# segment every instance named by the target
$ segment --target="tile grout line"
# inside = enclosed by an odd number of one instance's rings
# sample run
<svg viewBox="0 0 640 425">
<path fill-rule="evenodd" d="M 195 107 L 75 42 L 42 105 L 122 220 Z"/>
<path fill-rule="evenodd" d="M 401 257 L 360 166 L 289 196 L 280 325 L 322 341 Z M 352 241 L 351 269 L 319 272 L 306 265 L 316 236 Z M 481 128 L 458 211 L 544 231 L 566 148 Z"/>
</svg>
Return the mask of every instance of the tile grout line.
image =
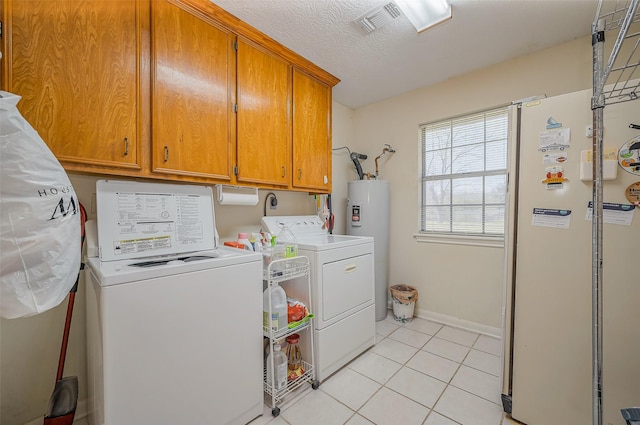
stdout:
<svg viewBox="0 0 640 425">
<path fill-rule="evenodd" d="M 438 414 L 459 424 L 459 422 L 455 421 L 439 412 L 435 411 L 435 407 L 442 396 L 459 370 L 462 365 L 462 362 L 456 362 L 458 366 L 447 383 L 437 378 L 412 368 L 408 364 L 419 352 L 424 351 L 449 361 L 453 361 L 452 360 L 434 353 L 429 352 L 423 349 L 426 344 L 434 338 L 435 338 L 437 334 L 444 326 L 441 327 L 436 333 L 432 335 L 419 331 L 405 327 L 403 322 L 402 325 L 382 338 L 381 343 L 385 338 L 409 346 L 413 348 L 417 348 L 417 350 L 408 360 L 404 362 L 398 370 L 382 384 L 380 388 L 359 408 L 361 408 L 376 394 L 383 388 L 385 388 L 422 406 L 428 409 L 428 413 L 422 421 L 423 425 L 429 417 L 434 411 Z M 408 397 L 404 394 L 398 392 L 386 386 L 389 381 L 401 371 L 405 367 L 416 372 L 432 378 L 445 384 L 445 386 L 443 390 L 434 402 L 432 407 L 428 407 L 421 403 Z M 414 347 L 389 337 L 400 328 L 404 328 L 427 335 L 429 335 L 429 339 L 420 347 Z M 472 349 L 471 345 L 468 352 L 465 356 L 462 361 L 464 361 Z M 377 353 L 374 353 L 389 360 L 394 361 L 394 360 Z M 479 336 L 478 334 L 472 345 L 475 344 Z M 438 338 L 452 343 L 454 341 L 449 341 L 442 338 Z"/>
<path fill-rule="evenodd" d="M 471 395 L 492 403 L 496 403 L 483 397 L 456 386 L 451 383 L 463 365 L 489 375 L 496 376 L 488 372 L 463 364 L 473 350 L 489 355 L 496 356 L 490 352 L 474 348 L 482 334 L 455 327 L 450 325 L 442 324 L 434 334 L 427 333 L 420 330 L 410 328 L 405 325 L 410 322 L 400 324 L 392 323 L 383 318 L 383 322 L 396 327 L 385 335 L 375 332 L 382 339 L 375 341 L 374 345 L 346 365 L 351 371 L 378 384 L 379 388 L 370 396 L 355 410 L 325 391 L 322 393 L 349 409 L 352 413 L 345 423 L 349 422 L 358 415 L 371 422 L 369 418 L 360 414 L 360 410 L 378 394 L 383 387 L 429 410 L 426 416 L 422 421 L 423 425 L 434 412 L 457 424 L 458 422 L 441 413 L 434 410 L 437 404 L 450 386 Z M 404 367 L 429 377 L 445 384 L 444 388 L 433 404 L 433 407 L 429 407 L 407 396 L 386 386 Z M 400 368 L 382 383 L 379 382 L 349 366 L 355 359 L 369 352 L 400 365 Z M 447 382 L 415 369 L 407 365 L 421 351 L 458 364 L 455 371 Z M 400 363 L 388 357 L 370 350 L 386 339 L 418 350 L 403 363 Z M 467 348 L 467 352 L 460 362 L 455 361 L 451 359 L 423 349 L 434 337 L 441 340 Z M 436 336 L 445 327 L 462 330 L 468 332 L 477 334 L 470 346 Z M 427 341 L 419 347 L 414 346 L 392 338 L 391 335 L 402 328 L 428 336 Z M 287 410 L 309 395 L 314 393 L 309 392 L 288 406 Z M 282 421 L 289 425 L 293 425 L 282 416 Z M 271 422 L 277 418 L 271 418 L 267 423 Z M 505 420 L 503 415 L 500 424 Z"/>
<path fill-rule="evenodd" d="M 472 347 L 469 347 L 469 350 L 462 360 L 458 365 L 455 372 L 452 375 L 450 379 L 446 384 L 445 388 L 440 394 L 434 403 L 433 407 L 430 411 L 425 420 L 430 416 L 433 411 L 440 415 L 458 424 L 458 422 L 440 412 L 436 411 L 435 408 L 448 388 L 451 384 L 451 382 L 459 371 L 464 361 L 467 357 L 471 351 Z M 474 342 L 474 345 L 477 340 L 478 336 Z M 456 389 L 457 387 L 451 385 Z"/>
<path fill-rule="evenodd" d="M 478 333 L 471 345 L 469 346 L 437 336 L 438 332 L 448 325 L 443 325 L 434 335 L 430 335 L 430 337 L 407 362 L 404 363 L 402 367 L 406 367 L 419 373 L 421 372 L 406 365 L 415 355 L 421 351 L 423 351 L 447 360 L 454 361 L 450 359 L 423 349 L 433 338 L 438 338 L 442 340 L 468 348 L 468 351 L 460 362 L 456 362 L 458 366 L 447 383 L 437 378 L 427 374 L 425 375 L 437 380 L 446 384 L 444 389 L 440 394 L 434 403 L 432 408 L 429 408 L 429 412 L 423 421 L 423 425 L 428 418 L 434 412 L 456 423 L 458 422 L 435 410 L 437 404 L 450 386 L 473 396 L 494 404 L 500 405 L 479 395 L 478 395 L 459 387 L 451 383 L 463 365 L 470 368 L 489 375 L 492 376 L 497 376 L 488 372 L 468 365 L 464 365 L 464 362 L 473 350 L 497 357 L 492 353 L 481 350 L 474 347 L 483 335 Z M 397 341 L 390 337 L 397 329 L 390 333 L 383 339 L 388 338 L 397 342 L 404 343 L 401 341 Z M 399 393 L 398 394 L 408 398 L 421 405 L 424 406 L 424 405 L 410 398 L 403 394 Z M 420 331 L 408 328 L 405 328 L 418 332 L 425 334 Z M 499 423 L 502 424 L 504 418 L 504 414 Z M 386 381 L 389 382 L 395 374 Z M 458 329 L 452 326 L 448 326 L 451 328 Z M 386 388 L 386 383 L 382 386 Z M 404 324 L 400 327 L 405 327 Z M 393 391 L 390 387 L 389 390 Z"/>
<path fill-rule="evenodd" d="M 443 324 L 433 335 L 414 329 L 408 327 L 403 323 L 384 337 L 378 342 L 380 342 L 387 338 L 393 341 L 404 344 L 410 347 L 417 348 L 398 340 L 393 339 L 391 335 L 401 328 L 407 329 L 416 332 L 426 335 L 429 335 L 429 339 L 420 347 L 418 347 L 418 351 L 407 360 L 396 373 L 395 373 L 381 386 L 386 387 L 386 383 L 388 382 L 405 367 L 413 370 L 418 373 L 424 373 L 407 365 L 407 363 L 421 351 L 423 351 L 452 362 L 454 360 L 423 349 L 427 344 L 435 338 L 454 344 L 466 347 L 468 351 L 460 362 L 454 361 L 458 365 L 448 382 L 443 381 L 428 374 L 424 374 L 446 384 L 444 389 L 435 402 L 432 408 L 430 408 L 425 421 L 430 416 L 438 402 L 446 390 L 450 386 L 478 398 L 499 406 L 501 405 L 480 395 L 471 392 L 463 388 L 458 387 L 451 383 L 462 367 L 465 366 L 469 368 L 491 376 L 496 377 L 494 374 L 478 368 L 469 365 L 465 365 L 464 362 L 472 352 L 472 350 L 496 357 L 500 357 L 492 353 L 475 347 L 483 334 L 475 332 L 449 325 Z M 463 331 L 476 334 L 475 340 L 469 346 L 437 336 L 438 333 L 446 327 L 454 329 L 459 329 Z M 425 407 L 428 407 L 410 398 L 403 394 L 397 392 L 390 388 L 387 388 Z M 390 360 L 395 361 L 381 354 L 374 353 Z M 441 412 L 435 412 L 445 417 Z M 453 419 L 447 418 L 453 421 Z M 503 419 L 502 417 L 501 424 Z"/>
<path fill-rule="evenodd" d="M 354 415 L 359 413 L 360 409 L 361 409 L 377 394 L 384 388 L 410 400 L 426 408 L 429 410 L 427 414 L 421 423 L 424 423 L 430 414 L 432 409 L 414 400 L 409 397 L 394 390 L 386 386 L 388 382 L 400 372 L 404 367 L 408 367 L 407 364 L 416 354 L 421 351 L 421 346 L 410 358 L 403 363 L 399 363 L 394 360 L 384 356 L 377 353 L 373 353 L 396 363 L 400 364 L 402 366 L 398 370 L 387 379 L 381 385 L 357 410 Z M 386 336 L 385 336 L 379 341 L 381 342 L 385 339 L 389 339 L 396 342 L 403 343 L 395 340 L 389 337 L 390 335 L 402 327 L 404 327 L 404 323 L 403 325 L 393 331 Z M 371 378 L 359 373 L 360 372 L 350 369 L 369 379 Z M 371 422 L 368 417 L 363 415 L 359 415 Z M 430 336 L 429 340 L 425 344 L 430 340 L 434 336 Z M 374 425 L 378 425 L 375 422 Z M 410 368 L 408 369 L 415 370 Z M 416 371 L 420 373 L 422 372 Z M 407 345 L 409 344 L 404 344 Z M 414 348 L 416 347 L 411 347 Z"/>
</svg>

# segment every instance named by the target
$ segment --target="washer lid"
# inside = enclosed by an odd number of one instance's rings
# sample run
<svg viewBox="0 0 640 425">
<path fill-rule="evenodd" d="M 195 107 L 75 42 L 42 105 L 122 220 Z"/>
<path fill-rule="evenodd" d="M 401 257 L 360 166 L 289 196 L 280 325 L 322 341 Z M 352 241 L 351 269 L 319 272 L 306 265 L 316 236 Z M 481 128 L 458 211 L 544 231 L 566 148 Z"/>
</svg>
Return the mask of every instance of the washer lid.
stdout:
<svg viewBox="0 0 640 425">
<path fill-rule="evenodd" d="M 86 258 L 86 264 L 91 274 L 95 276 L 98 284 L 103 287 L 176 275 L 183 275 L 177 279 L 189 279 L 187 273 L 213 269 L 256 262 L 262 265 L 262 254 L 236 248 L 220 247 L 213 251 L 200 251 L 186 254 L 114 261 L 102 261 L 98 258 Z M 212 280 L 211 284 L 227 284 L 230 282 L 220 282 Z"/>
<path fill-rule="evenodd" d="M 165 184 L 131 181 L 99 180 L 96 186 L 98 240 L 99 256 L 102 261 L 111 261 L 216 249 L 214 206 L 212 188 L 204 186 Z"/>
</svg>

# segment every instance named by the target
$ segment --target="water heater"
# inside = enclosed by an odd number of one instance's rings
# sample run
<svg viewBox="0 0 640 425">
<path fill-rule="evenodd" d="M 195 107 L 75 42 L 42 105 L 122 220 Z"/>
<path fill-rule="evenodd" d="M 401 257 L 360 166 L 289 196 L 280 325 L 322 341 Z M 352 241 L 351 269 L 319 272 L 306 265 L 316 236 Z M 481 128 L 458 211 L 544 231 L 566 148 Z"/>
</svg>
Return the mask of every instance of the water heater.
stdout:
<svg viewBox="0 0 640 425">
<path fill-rule="evenodd" d="M 389 250 L 389 223 L 390 195 L 389 182 L 381 180 L 358 180 L 348 182 L 347 215 L 347 234 L 357 236 L 374 236 L 375 286 L 375 310 L 376 322 L 385 319 L 387 314 L 388 274 Z"/>
</svg>

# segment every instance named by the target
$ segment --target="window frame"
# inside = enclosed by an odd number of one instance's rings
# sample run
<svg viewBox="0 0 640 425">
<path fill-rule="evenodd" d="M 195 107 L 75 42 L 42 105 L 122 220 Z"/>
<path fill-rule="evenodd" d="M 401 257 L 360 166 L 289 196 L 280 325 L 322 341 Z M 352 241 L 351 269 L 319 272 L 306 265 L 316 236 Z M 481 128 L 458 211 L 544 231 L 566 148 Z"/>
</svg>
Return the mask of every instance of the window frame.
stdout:
<svg viewBox="0 0 640 425">
<path fill-rule="evenodd" d="M 509 104 L 500 106 L 419 125 L 420 175 L 419 214 L 418 225 L 419 231 L 413 236 L 420 242 L 443 243 L 461 245 L 468 245 L 492 247 L 503 247 L 508 216 L 508 196 L 507 198 L 509 167 L 510 111 Z M 483 130 L 482 141 L 475 143 L 483 147 L 483 170 L 477 171 L 453 172 L 452 167 L 440 174 L 427 175 L 427 156 L 429 152 L 436 152 L 438 149 L 427 149 L 428 132 L 448 127 L 448 140 L 445 148 L 439 150 L 446 151 L 452 157 L 454 150 L 457 146 L 453 141 L 454 129 L 482 119 Z M 457 179 L 478 177 L 482 178 L 483 189 L 481 203 L 455 203 L 452 198 L 446 203 L 434 203 L 427 205 L 425 195 L 427 182 L 447 181 L 453 184 Z M 503 142 L 501 149 L 504 153 L 504 158 L 499 158 L 504 164 L 504 168 L 487 170 L 487 144 L 492 142 L 487 137 L 487 120 L 496 117 L 505 119 L 504 128 L 500 129 L 504 134 Z M 464 231 L 457 231 L 453 229 L 454 219 L 453 213 L 454 207 L 463 205 L 479 207 L 483 210 L 481 219 L 482 232 Z M 427 210 L 429 206 L 434 207 L 439 206 L 449 209 L 449 231 L 437 230 L 429 230 L 427 224 Z M 504 197 L 501 203 L 487 202 L 485 186 L 487 176 L 504 176 Z M 503 208 L 503 224 L 501 233 L 487 232 L 485 212 L 486 206 Z"/>
</svg>

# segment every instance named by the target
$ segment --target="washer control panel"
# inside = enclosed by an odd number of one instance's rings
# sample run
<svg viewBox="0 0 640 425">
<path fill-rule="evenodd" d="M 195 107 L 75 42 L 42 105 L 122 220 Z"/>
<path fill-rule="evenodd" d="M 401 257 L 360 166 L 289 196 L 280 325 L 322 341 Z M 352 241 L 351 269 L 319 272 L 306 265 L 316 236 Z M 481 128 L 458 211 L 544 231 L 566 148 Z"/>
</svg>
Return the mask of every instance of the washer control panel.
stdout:
<svg viewBox="0 0 640 425">
<path fill-rule="evenodd" d="M 302 237 L 328 234 L 328 231 L 323 220 L 319 217 L 315 215 L 304 215 L 302 216 L 266 216 L 262 218 L 262 229 L 274 235 L 278 235 L 284 226 L 287 226 L 296 237 Z"/>
</svg>

